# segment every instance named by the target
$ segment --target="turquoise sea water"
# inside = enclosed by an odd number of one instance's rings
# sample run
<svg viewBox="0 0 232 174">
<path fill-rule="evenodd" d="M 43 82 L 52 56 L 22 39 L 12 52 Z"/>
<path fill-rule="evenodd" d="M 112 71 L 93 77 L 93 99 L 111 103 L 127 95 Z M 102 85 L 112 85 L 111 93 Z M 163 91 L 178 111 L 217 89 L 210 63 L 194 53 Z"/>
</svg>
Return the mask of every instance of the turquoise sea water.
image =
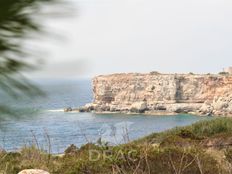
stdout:
<svg viewBox="0 0 232 174">
<path fill-rule="evenodd" d="M 41 80 L 37 82 L 41 88 L 45 91 L 47 95 L 45 98 L 37 97 L 30 100 L 23 99 L 15 101 L 7 100 L 4 102 L 13 107 L 24 107 L 24 110 L 19 111 L 19 116 L 4 117 L 0 117 L 0 147 L 10 151 L 13 150 L 17 150 L 23 146 L 35 143 L 39 144 L 39 146 L 47 150 L 50 143 L 52 148 L 52 153 L 62 153 L 71 143 L 80 146 L 88 142 L 96 142 L 101 137 L 102 140 L 110 142 L 113 144 L 125 143 L 129 140 L 133 140 L 149 134 L 153 132 L 159 132 L 178 126 L 184 126 L 205 119 L 211 119 L 208 117 L 202 117 L 186 115 L 168 116 L 155 116 L 135 115 L 113 114 L 76 113 L 65 113 L 61 110 L 66 107 L 76 107 L 81 106 L 92 101 L 92 93 L 90 80 Z"/>
</svg>

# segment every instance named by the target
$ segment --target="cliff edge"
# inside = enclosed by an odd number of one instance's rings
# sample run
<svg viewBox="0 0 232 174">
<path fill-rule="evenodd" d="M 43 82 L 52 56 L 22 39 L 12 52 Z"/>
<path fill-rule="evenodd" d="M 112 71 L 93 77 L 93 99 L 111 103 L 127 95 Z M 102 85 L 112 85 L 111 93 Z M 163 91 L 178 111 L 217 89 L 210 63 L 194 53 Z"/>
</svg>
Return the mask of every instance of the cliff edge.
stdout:
<svg viewBox="0 0 232 174">
<path fill-rule="evenodd" d="M 89 104 L 79 109 L 82 111 L 109 112 L 137 113 L 158 114 L 192 113 L 202 115 L 232 116 L 232 75 L 205 75 L 183 74 L 168 74 L 150 73 L 148 74 L 132 73 L 127 74 L 123 73 L 121 74 L 117 74 L 97 76 L 93 80 L 93 87 L 94 99 L 93 103 Z"/>
</svg>

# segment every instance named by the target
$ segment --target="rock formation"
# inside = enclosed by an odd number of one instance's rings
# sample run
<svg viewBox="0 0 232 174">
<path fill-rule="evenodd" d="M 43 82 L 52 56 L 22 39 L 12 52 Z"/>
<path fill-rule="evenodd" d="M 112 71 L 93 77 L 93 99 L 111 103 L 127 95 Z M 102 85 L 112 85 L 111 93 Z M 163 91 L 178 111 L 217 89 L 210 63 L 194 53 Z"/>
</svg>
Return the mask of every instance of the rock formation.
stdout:
<svg viewBox="0 0 232 174">
<path fill-rule="evenodd" d="M 232 115 L 232 75 L 205 75 L 183 74 L 165 74 L 151 73 L 147 74 L 131 73 L 126 74 L 115 74 L 102 76 L 98 76 L 93 79 L 93 85 L 94 99 L 93 103 L 87 105 L 81 108 L 80 111 L 111 112 L 138 113 L 163 114 L 188 113 L 196 113 L 202 115 L 219 115 L 228 116 Z"/>
<path fill-rule="evenodd" d="M 50 174 L 47 172 L 42 170 L 34 169 L 26 169 L 28 170 L 24 170 L 17 174 Z"/>
</svg>

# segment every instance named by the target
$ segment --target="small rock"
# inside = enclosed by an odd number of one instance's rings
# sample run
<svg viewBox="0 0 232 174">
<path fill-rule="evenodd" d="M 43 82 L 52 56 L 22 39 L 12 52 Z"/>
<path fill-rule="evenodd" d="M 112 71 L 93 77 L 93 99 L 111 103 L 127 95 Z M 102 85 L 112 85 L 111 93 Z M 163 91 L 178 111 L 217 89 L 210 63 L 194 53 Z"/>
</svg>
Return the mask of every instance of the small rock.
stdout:
<svg viewBox="0 0 232 174">
<path fill-rule="evenodd" d="M 147 108 L 147 104 L 144 102 L 136 102 L 134 103 L 133 103 L 130 109 L 131 112 L 136 112 L 143 113 Z"/>
<path fill-rule="evenodd" d="M 87 112 L 85 108 L 84 107 L 80 107 L 82 108 L 79 108 L 79 112 Z"/>
<path fill-rule="evenodd" d="M 19 174 L 50 174 L 47 172 L 42 170 L 34 169 L 28 169 L 24 170 L 18 173 Z"/>
<path fill-rule="evenodd" d="M 94 109 L 94 105 L 91 103 L 89 103 L 84 106 L 85 107 L 87 112 L 93 111 Z"/>
<path fill-rule="evenodd" d="M 94 110 L 95 110 L 96 105 L 95 105 L 91 103 L 87 104 L 86 105 L 79 108 L 79 112 L 90 112 Z"/>
<path fill-rule="evenodd" d="M 208 112 L 210 113 L 206 113 L 206 116 L 212 116 L 212 112 Z"/>
<path fill-rule="evenodd" d="M 65 107 L 64 112 L 70 112 L 74 110 L 70 107 L 66 108 Z"/>
</svg>

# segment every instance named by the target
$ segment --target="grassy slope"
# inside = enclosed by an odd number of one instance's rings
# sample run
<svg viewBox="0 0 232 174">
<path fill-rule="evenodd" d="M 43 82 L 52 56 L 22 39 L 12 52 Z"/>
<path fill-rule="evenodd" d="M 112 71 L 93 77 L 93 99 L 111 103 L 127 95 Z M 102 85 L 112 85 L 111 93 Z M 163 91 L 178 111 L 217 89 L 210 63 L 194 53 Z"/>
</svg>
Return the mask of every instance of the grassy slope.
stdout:
<svg viewBox="0 0 232 174">
<path fill-rule="evenodd" d="M 220 173 L 232 173 L 232 151 L 230 147 L 232 143 L 232 119 L 228 118 L 219 118 L 208 121 L 199 122 L 189 126 L 172 129 L 161 133 L 155 133 L 136 141 L 123 145 L 111 147 L 103 143 L 99 143 L 98 145 L 88 144 L 78 149 L 74 145 L 67 149 L 64 156 L 52 156 L 38 150 L 34 147 L 27 148 L 23 148 L 20 153 L 12 153 L 0 152 L 0 173 L 14 174 L 22 169 L 29 168 L 38 168 L 46 170 L 51 173 L 62 174 L 74 174 L 78 173 L 89 174 L 118 173 L 144 174 L 148 174 L 152 173 L 156 174 L 180 174 L 184 173 L 188 174 L 201 173 L 213 174 Z M 91 150 L 99 154 L 93 153 L 92 157 L 101 157 L 97 160 L 90 160 L 90 153 Z"/>
<path fill-rule="evenodd" d="M 185 131 L 190 133 L 197 137 L 198 138 L 211 137 L 220 134 L 225 134 L 232 135 L 232 118 L 218 118 L 208 121 L 201 121 L 196 123 L 189 126 L 183 127 L 177 127 L 173 129 L 169 130 L 159 133 L 155 133 L 143 138 L 136 141 L 138 143 L 148 142 L 151 143 L 158 143 L 163 139 L 166 137 L 170 136 L 177 135 L 181 134 L 181 132 Z"/>
</svg>

